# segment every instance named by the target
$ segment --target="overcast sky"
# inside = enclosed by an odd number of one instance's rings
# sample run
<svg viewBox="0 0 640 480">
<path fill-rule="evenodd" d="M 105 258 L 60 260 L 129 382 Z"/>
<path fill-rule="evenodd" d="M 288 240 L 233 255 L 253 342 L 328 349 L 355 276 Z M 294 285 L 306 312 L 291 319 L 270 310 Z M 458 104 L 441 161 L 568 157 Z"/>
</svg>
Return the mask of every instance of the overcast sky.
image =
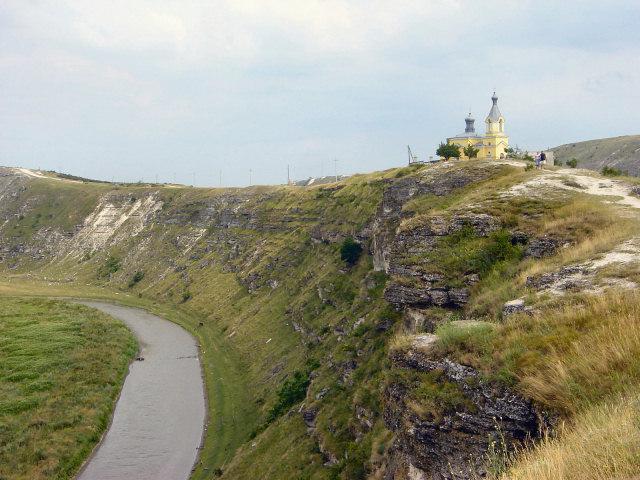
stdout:
<svg viewBox="0 0 640 480">
<path fill-rule="evenodd" d="M 470 108 L 481 131 L 495 87 L 511 143 L 532 149 L 600 137 L 640 133 L 640 1 L 412 0 L 365 1 L 313 0 L 288 1 L 248 0 L 211 1 L 117 0 L 0 0 L 0 164 L 59 170 L 96 178 L 134 181 L 141 179 L 191 183 L 193 172 L 199 185 L 218 185 L 220 170 L 224 185 L 247 185 L 252 168 L 254 183 L 283 183 L 289 163 L 296 178 L 332 173 L 335 158 L 340 173 L 369 171 L 405 164 L 407 143 L 422 159 L 433 153 L 438 142 L 463 130 L 465 116 Z"/>
</svg>

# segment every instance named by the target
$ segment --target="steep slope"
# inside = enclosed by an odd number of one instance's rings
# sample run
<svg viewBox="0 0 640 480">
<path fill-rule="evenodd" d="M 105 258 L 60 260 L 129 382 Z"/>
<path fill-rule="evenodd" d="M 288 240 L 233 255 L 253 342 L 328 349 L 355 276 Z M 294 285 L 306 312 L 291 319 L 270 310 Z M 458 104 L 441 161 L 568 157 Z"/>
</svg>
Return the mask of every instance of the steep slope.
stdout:
<svg viewBox="0 0 640 480">
<path fill-rule="evenodd" d="M 606 310 L 589 309 L 591 293 L 609 291 L 619 299 L 637 284 L 640 261 L 637 250 L 638 212 L 628 185 L 574 170 L 525 171 L 521 165 L 478 161 L 440 163 L 352 177 L 337 183 L 308 187 L 256 187 L 248 189 L 203 189 L 150 185 L 117 185 L 39 178 L 11 169 L 0 173 L 0 292 L 105 297 L 155 310 L 191 330 L 201 343 L 210 403 L 209 433 L 194 478 L 345 478 L 469 478 L 505 471 L 512 450 L 563 418 L 569 418 L 639 382 L 634 362 L 600 365 L 599 376 L 620 381 L 596 384 L 579 370 L 574 377 L 560 377 L 583 393 L 577 398 L 566 392 L 562 382 L 548 382 L 553 366 L 574 358 L 581 339 L 592 339 Z M 340 258 L 340 246 L 350 236 L 365 248 L 362 257 L 351 267 Z M 591 313 L 578 320 L 569 313 L 584 310 Z M 598 332 L 603 346 L 615 339 Z M 566 317 L 555 314 L 566 307 Z"/>
<path fill-rule="evenodd" d="M 640 135 L 630 135 L 572 143 L 552 148 L 556 159 L 564 163 L 573 158 L 577 159 L 580 167 L 601 171 L 604 166 L 610 166 L 634 176 L 640 175 Z"/>
</svg>

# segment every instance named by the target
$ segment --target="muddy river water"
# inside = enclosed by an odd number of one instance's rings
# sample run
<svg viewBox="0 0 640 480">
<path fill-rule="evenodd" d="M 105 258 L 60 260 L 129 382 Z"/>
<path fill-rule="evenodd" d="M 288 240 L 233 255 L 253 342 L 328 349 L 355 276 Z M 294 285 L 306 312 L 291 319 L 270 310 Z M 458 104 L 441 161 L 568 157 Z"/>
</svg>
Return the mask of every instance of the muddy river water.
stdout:
<svg viewBox="0 0 640 480">
<path fill-rule="evenodd" d="M 205 397 L 197 346 L 193 337 L 178 325 L 139 309 L 87 301 L 82 303 L 100 310 L 124 322 L 136 335 L 140 344 L 142 361 L 133 362 L 116 406 L 112 422 L 102 441 L 79 475 L 78 480 L 180 480 L 188 478 L 197 456 L 202 436 L 205 417 Z"/>
</svg>

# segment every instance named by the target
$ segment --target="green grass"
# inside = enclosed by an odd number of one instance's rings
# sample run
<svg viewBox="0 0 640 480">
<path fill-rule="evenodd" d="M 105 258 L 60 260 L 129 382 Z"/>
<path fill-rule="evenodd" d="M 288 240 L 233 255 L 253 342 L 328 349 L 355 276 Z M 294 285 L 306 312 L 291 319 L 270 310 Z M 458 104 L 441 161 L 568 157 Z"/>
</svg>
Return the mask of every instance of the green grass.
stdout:
<svg viewBox="0 0 640 480">
<path fill-rule="evenodd" d="M 200 452 L 200 460 L 193 474 L 194 479 L 209 478 L 212 470 L 219 467 L 232 458 L 238 446 L 247 441 L 259 421 L 254 400 L 248 387 L 245 369 L 247 364 L 226 340 L 224 333 L 217 325 L 211 325 L 206 316 L 185 308 L 185 306 L 161 303 L 151 299 L 89 285 L 42 283 L 18 277 L 9 281 L 5 278 L 0 284 L 0 299 L 8 295 L 32 296 L 36 297 L 45 296 L 97 299 L 145 309 L 182 326 L 195 336 L 199 344 L 205 347 L 200 349 L 208 402 L 208 427 L 203 448 Z M 229 287 L 218 278 L 218 284 L 222 290 Z"/>
<path fill-rule="evenodd" d="M 62 479 L 71 478 L 100 438 L 107 425 L 130 362 L 137 348 L 134 336 L 119 322 L 90 308 L 56 301 L 6 298 L 0 298 L 0 421 L 0 478 L 15 480 Z"/>
</svg>

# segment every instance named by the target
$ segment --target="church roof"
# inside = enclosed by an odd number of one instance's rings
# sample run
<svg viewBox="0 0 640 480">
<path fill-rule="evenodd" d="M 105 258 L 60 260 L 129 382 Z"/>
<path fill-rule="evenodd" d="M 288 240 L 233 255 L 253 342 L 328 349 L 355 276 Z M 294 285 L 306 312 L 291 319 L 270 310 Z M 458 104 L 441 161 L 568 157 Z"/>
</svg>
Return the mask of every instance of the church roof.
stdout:
<svg viewBox="0 0 640 480">
<path fill-rule="evenodd" d="M 449 138 L 463 138 L 478 139 L 482 139 L 485 137 L 476 134 L 475 132 L 470 134 L 469 132 L 464 132 Z"/>
<path fill-rule="evenodd" d="M 494 93 L 492 97 L 493 104 L 489 113 L 486 119 L 492 122 L 498 122 L 500 118 L 502 115 L 499 109 L 497 104 L 498 98 L 495 92 Z"/>
</svg>

